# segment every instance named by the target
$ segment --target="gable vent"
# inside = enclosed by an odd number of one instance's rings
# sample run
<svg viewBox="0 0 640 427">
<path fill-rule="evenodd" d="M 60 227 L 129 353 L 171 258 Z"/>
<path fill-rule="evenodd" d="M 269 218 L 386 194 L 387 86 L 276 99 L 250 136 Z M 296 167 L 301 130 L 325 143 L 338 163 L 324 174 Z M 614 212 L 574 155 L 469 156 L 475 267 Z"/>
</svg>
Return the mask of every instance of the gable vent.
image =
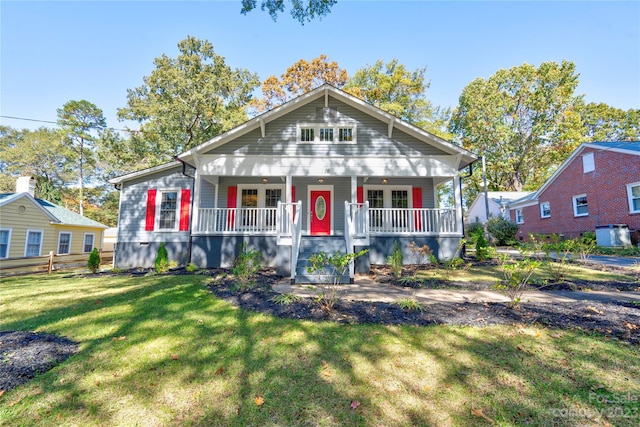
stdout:
<svg viewBox="0 0 640 427">
<path fill-rule="evenodd" d="M 338 112 L 337 108 L 333 107 L 317 107 L 315 113 L 316 119 L 328 121 L 329 120 L 336 120 L 338 117 Z"/>
</svg>

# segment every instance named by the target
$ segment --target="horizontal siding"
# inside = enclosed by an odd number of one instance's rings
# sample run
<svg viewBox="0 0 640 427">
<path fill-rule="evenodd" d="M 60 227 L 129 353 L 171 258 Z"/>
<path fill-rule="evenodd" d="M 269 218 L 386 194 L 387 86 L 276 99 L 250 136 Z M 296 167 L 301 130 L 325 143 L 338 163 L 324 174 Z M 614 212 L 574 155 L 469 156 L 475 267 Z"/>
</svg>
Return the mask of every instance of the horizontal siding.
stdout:
<svg viewBox="0 0 640 427">
<path fill-rule="evenodd" d="M 56 247 L 55 251 L 57 252 L 58 237 L 60 232 L 66 232 L 71 233 L 71 244 L 70 253 L 75 254 L 83 252 L 84 240 L 85 233 L 90 233 L 94 234 L 94 247 L 101 250 L 103 229 L 96 229 L 84 227 L 68 227 L 61 225 L 54 226 Z"/>
<path fill-rule="evenodd" d="M 188 241 L 189 237 L 189 232 L 169 232 L 145 231 L 145 226 L 147 195 L 148 189 L 167 190 L 193 189 L 193 179 L 182 174 L 179 166 L 176 169 L 162 172 L 122 183 L 120 196 L 121 202 L 118 225 L 118 242 L 165 242 Z"/>
<path fill-rule="evenodd" d="M 207 154 L 246 155 L 269 155 L 292 156 L 300 155 L 347 156 L 403 156 L 442 155 L 447 154 L 394 128 L 392 138 L 388 139 L 388 124 L 355 108 L 329 97 L 329 107 L 338 109 L 339 115 L 337 121 L 344 123 L 351 123 L 357 125 L 357 144 L 296 144 L 297 123 L 325 123 L 325 119 L 316 119 L 315 113 L 317 108 L 324 108 L 324 100 L 320 99 L 301 107 L 282 117 L 265 124 L 265 137 L 263 138 L 259 129 L 254 130 L 208 152 Z"/>
<path fill-rule="evenodd" d="M 43 230 L 43 238 L 41 250 L 41 254 L 47 254 L 51 251 L 55 251 L 57 242 L 57 232 L 54 227 L 50 224 L 51 219 L 47 216 L 29 199 L 21 198 L 21 199 L 10 202 L 0 208 L 0 228 L 11 228 L 11 238 L 9 250 L 9 258 L 24 257 L 25 253 L 25 246 L 27 230 Z M 18 207 L 23 206 L 27 209 L 24 213 L 18 213 Z"/>
</svg>

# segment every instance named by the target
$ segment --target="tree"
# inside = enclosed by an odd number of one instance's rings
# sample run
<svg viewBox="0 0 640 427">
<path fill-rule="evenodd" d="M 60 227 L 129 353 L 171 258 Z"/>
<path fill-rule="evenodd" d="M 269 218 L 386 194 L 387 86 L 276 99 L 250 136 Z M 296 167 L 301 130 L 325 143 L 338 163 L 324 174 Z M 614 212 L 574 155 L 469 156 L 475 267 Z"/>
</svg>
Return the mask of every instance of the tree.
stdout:
<svg viewBox="0 0 640 427">
<path fill-rule="evenodd" d="M 631 109 L 626 111 L 612 107 L 603 103 L 589 103 L 580 109 L 580 115 L 585 126 L 584 133 L 584 139 L 591 142 L 598 141 L 602 142 L 606 141 L 610 142 L 615 141 L 636 141 L 640 140 L 640 109 Z"/>
<path fill-rule="evenodd" d="M 554 62 L 544 62 L 537 68 L 526 63 L 508 70 L 501 69 L 488 79 L 478 78 L 465 87 L 459 99 L 459 105 L 454 112 L 451 129 L 458 137 L 463 147 L 486 158 L 489 189 L 497 191 L 537 189 L 581 141 L 583 125 L 577 109 L 582 99 L 574 94 L 579 79 L 573 63 L 564 60 L 561 64 Z M 476 168 L 474 179 L 467 181 L 468 199 L 472 200 L 481 189 L 480 168 Z"/>
<path fill-rule="evenodd" d="M 106 126 L 106 121 L 101 110 L 94 104 L 85 100 L 77 101 L 73 100 L 66 103 L 62 108 L 57 110 L 59 124 L 66 133 L 69 141 L 76 152 L 78 161 L 79 187 L 79 212 L 82 217 L 84 214 L 84 200 L 85 168 L 91 169 L 95 164 L 95 160 L 94 143 L 99 134 Z"/>
<path fill-rule="evenodd" d="M 264 97 L 254 101 L 253 106 L 257 112 L 262 112 L 273 108 L 310 91 L 326 83 L 330 84 L 338 88 L 342 88 L 347 81 L 348 77 L 346 70 L 340 68 L 336 61 L 329 61 L 326 55 L 323 54 L 318 57 L 310 61 L 301 59 L 292 65 L 283 73 L 279 79 L 275 76 L 270 76 L 266 78 L 262 85 L 262 90 Z"/>
<path fill-rule="evenodd" d="M 329 14 L 331 9 L 337 2 L 337 0 L 291 0 L 291 16 L 303 25 L 317 17 L 320 19 Z M 268 12 L 274 21 L 276 21 L 279 13 L 284 12 L 284 0 L 261 0 L 261 10 Z M 257 4 L 257 0 L 242 0 L 242 6 L 241 13 L 245 15 L 256 8 Z"/>
<path fill-rule="evenodd" d="M 410 71 L 396 59 L 385 64 L 383 60 L 378 60 L 373 66 L 368 65 L 356 71 L 353 77 L 344 85 L 344 90 L 389 113 L 401 119 L 432 132 L 446 137 L 446 131 L 443 132 L 443 124 L 448 121 L 448 110 L 435 109 L 427 99 L 426 94 L 429 84 L 425 79 L 426 67 Z"/>
<path fill-rule="evenodd" d="M 243 69 L 232 69 L 225 62 L 223 57 L 215 53 L 213 46 L 210 42 L 189 36 L 178 43 L 179 56 L 171 58 L 164 54 L 154 60 L 155 68 L 150 75 L 143 78 L 144 85 L 127 91 L 128 106 L 118 110 L 119 118 L 141 122 L 140 131 L 132 134 L 132 144 L 137 146 L 136 150 L 150 157 L 149 166 L 171 160 L 173 156 L 213 137 L 246 121 L 245 107 L 251 99 L 252 92 L 259 82 L 257 76 Z"/>
</svg>

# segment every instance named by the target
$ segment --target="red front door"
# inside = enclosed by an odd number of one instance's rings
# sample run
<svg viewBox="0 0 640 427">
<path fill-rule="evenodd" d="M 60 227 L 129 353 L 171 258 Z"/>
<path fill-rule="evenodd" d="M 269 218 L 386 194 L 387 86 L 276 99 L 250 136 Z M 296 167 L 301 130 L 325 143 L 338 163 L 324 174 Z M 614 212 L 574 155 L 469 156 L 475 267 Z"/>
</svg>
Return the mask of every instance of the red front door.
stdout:
<svg viewBox="0 0 640 427">
<path fill-rule="evenodd" d="M 310 206 L 311 206 L 310 219 L 310 233 L 313 235 L 331 235 L 331 190 L 312 190 L 310 193 L 311 197 Z"/>
</svg>

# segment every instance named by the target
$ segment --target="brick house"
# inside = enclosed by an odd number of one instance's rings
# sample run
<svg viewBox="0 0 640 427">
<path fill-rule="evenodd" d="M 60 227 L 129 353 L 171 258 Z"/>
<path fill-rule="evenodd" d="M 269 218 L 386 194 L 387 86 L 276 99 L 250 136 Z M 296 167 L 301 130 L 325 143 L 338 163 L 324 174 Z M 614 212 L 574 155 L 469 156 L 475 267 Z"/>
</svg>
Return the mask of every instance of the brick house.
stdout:
<svg viewBox="0 0 640 427">
<path fill-rule="evenodd" d="M 575 238 L 588 231 L 595 232 L 611 225 L 621 229 L 628 227 L 631 243 L 637 246 L 640 230 L 640 142 L 597 142 L 581 144 L 547 181 L 537 191 L 526 197 L 508 205 L 510 219 L 520 225 L 518 239 L 525 240 L 530 233 L 539 234 L 547 234 L 558 233 L 567 238 Z"/>
</svg>

